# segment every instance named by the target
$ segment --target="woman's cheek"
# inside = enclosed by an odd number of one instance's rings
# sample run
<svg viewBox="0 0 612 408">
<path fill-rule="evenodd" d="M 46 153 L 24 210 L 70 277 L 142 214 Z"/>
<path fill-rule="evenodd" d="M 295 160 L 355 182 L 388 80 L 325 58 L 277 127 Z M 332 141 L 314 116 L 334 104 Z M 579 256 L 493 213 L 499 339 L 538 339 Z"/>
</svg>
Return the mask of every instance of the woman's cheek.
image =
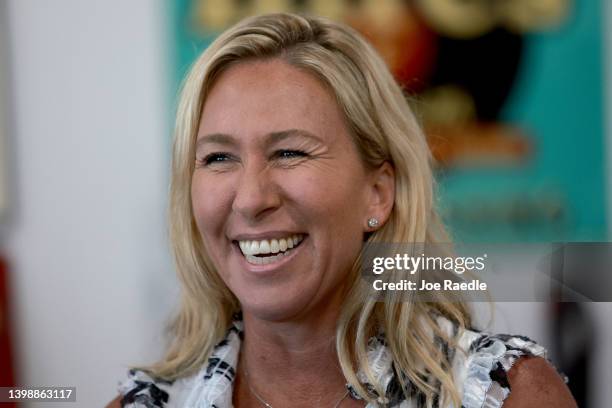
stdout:
<svg viewBox="0 0 612 408">
<path fill-rule="evenodd" d="M 205 226 L 209 228 L 212 226 L 215 220 L 220 220 L 219 215 L 222 211 L 222 195 L 218 188 L 216 188 L 214 183 L 204 177 L 194 177 L 191 190 L 192 196 L 192 204 L 195 218 L 201 232 L 206 232 L 201 229 Z"/>
<path fill-rule="evenodd" d="M 283 182 L 286 191 L 291 191 L 293 197 L 299 198 L 299 202 L 318 204 L 317 206 L 322 206 L 327 202 L 334 201 L 338 192 L 343 188 L 339 182 L 339 178 L 342 171 L 339 169 L 330 169 L 306 166 L 301 169 L 296 169 L 290 173 L 282 175 L 279 179 Z"/>
</svg>

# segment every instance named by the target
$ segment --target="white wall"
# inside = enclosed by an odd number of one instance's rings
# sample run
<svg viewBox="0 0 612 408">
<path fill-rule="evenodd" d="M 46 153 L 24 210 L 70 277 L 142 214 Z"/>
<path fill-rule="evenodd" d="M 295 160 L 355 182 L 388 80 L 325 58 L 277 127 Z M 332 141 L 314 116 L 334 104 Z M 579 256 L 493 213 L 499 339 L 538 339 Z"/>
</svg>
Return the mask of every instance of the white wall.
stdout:
<svg viewBox="0 0 612 408">
<path fill-rule="evenodd" d="M 165 66 L 168 54 L 164 45 L 169 42 L 162 2 L 147 0 L 115 0 L 93 1 L 71 0 L 8 0 L 14 109 L 12 143 L 12 181 L 16 187 L 12 223 L 4 243 L 14 286 L 18 372 L 22 385 L 77 386 L 77 407 L 102 406 L 116 395 L 116 384 L 128 364 L 149 362 L 159 353 L 161 324 L 173 299 L 174 277 L 165 241 L 165 211 L 169 139 L 168 77 Z"/>
</svg>

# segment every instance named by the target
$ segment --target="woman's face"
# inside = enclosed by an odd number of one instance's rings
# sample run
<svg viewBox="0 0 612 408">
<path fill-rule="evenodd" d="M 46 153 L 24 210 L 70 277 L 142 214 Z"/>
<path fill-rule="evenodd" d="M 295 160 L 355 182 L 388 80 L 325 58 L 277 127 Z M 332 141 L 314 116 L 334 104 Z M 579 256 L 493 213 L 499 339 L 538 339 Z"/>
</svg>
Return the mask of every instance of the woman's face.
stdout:
<svg viewBox="0 0 612 408">
<path fill-rule="evenodd" d="M 269 320 L 284 320 L 318 312 L 339 301 L 339 290 L 361 247 L 367 219 L 372 216 L 372 175 L 364 167 L 347 129 L 340 109 L 331 93 L 314 77 L 279 60 L 243 62 L 224 72 L 213 87 L 203 109 L 196 145 L 196 162 L 191 188 L 194 216 L 205 246 L 222 279 L 239 300 L 244 311 Z"/>
</svg>

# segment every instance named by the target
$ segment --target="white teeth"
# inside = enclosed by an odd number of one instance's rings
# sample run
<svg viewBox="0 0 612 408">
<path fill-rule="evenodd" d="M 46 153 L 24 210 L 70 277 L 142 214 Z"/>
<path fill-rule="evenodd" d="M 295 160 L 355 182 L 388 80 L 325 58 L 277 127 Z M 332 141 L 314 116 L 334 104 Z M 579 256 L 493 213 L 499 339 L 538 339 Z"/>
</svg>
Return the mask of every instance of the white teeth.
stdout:
<svg viewBox="0 0 612 408">
<path fill-rule="evenodd" d="M 259 254 L 267 254 L 271 252 L 270 243 L 270 242 L 266 240 L 263 240 L 259 242 Z"/>
<path fill-rule="evenodd" d="M 260 257 L 249 255 L 245 255 L 247 262 L 248 262 L 252 264 L 263 265 L 273 263 L 286 256 L 287 256 L 288 252 L 284 253 L 280 253 L 276 255 L 264 257 Z"/>
<path fill-rule="evenodd" d="M 285 238 L 266 240 L 242 240 L 238 242 L 242 253 L 248 258 L 255 255 L 263 255 L 282 254 L 296 246 L 303 240 L 304 235 L 300 234 L 296 234 Z M 257 257 L 257 259 L 271 259 L 275 256 L 267 256 L 265 257 Z M 251 263 L 256 263 L 255 261 Z"/>
<path fill-rule="evenodd" d="M 281 239 L 277 242 L 279 242 L 279 250 L 283 252 L 287 250 L 288 246 L 287 245 L 287 240 L 285 239 Z"/>
</svg>

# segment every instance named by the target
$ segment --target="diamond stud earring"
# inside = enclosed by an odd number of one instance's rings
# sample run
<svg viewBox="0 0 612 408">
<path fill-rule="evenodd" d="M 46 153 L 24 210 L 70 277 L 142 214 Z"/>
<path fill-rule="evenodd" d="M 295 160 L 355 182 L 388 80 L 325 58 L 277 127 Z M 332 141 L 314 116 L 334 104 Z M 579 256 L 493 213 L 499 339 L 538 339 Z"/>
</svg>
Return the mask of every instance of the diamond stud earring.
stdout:
<svg viewBox="0 0 612 408">
<path fill-rule="evenodd" d="M 379 225 L 379 221 L 375 218 L 371 218 L 367 220 L 368 227 L 373 228 L 377 227 Z"/>
</svg>

